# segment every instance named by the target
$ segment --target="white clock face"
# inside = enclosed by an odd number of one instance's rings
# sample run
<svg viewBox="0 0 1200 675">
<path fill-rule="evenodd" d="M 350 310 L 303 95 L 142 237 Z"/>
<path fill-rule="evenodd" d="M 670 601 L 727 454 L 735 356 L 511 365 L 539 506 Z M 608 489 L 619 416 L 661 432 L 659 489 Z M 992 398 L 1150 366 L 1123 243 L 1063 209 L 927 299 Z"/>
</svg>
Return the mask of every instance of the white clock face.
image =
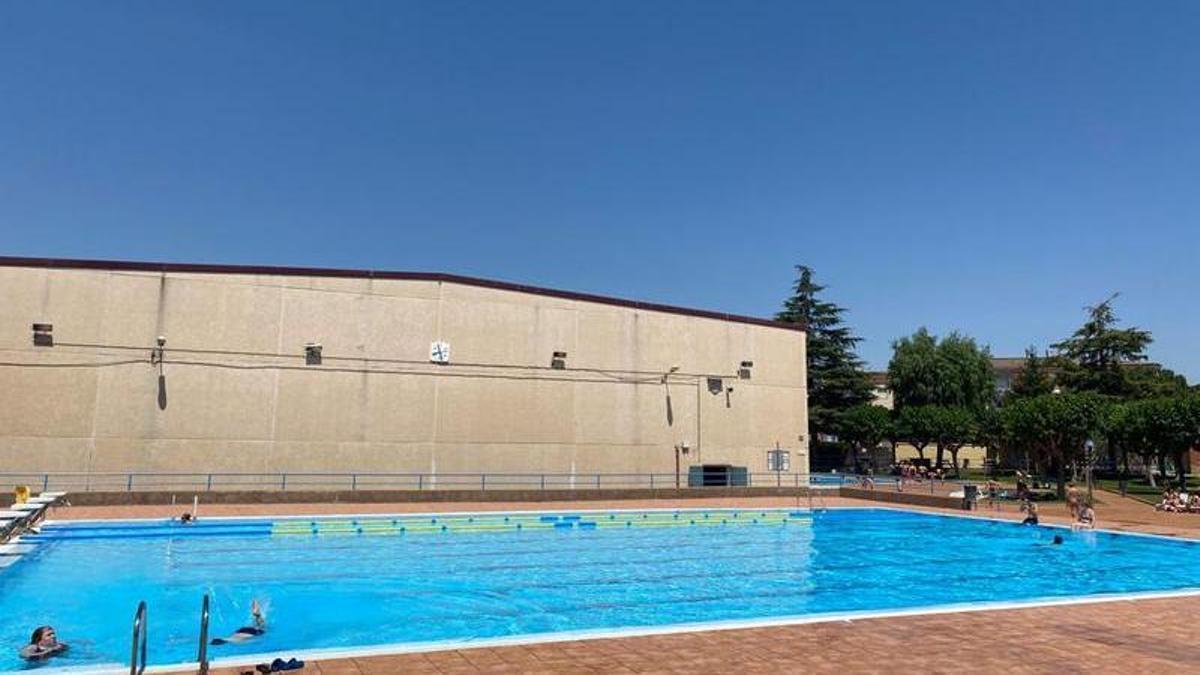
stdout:
<svg viewBox="0 0 1200 675">
<path fill-rule="evenodd" d="M 447 342 L 436 341 L 431 343 L 430 352 L 430 358 L 431 362 L 443 364 L 449 363 L 450 359 L 450 346 Z"/>
</svg>

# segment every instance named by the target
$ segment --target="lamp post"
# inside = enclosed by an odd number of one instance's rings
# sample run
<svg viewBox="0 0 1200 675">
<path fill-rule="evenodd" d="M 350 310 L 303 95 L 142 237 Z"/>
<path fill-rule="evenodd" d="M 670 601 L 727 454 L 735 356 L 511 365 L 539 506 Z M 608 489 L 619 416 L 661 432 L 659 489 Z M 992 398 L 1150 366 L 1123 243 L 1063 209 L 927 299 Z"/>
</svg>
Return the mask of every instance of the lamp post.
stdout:
<svg viewBox="0 0 1200 675">
<path fill-rule="evenodd" d="M 1084 443 L 1086 467 L 1086 476 L 1088 491 L 1088 501 L 1091 502 L 1093 495 L 1093 475 L 1094 455 L 1095 445 L 1092 439 L 1088 439 Z"/>
</svg>

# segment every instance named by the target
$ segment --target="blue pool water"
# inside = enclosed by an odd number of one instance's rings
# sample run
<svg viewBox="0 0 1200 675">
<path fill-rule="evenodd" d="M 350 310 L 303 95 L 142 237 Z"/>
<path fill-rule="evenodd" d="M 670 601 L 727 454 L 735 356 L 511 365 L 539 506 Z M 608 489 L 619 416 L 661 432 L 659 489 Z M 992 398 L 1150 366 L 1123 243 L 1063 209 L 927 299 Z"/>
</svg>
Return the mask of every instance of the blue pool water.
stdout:
<svg viewBox="0 0 1200 675">
<path fill-rule="evenodd" d="M 0 570 L 0 671 L 23 668 L 15 652 L 36 625 L 50 623 L 73 648 L 56 666 L 118 663 L 128 659 L 131 621 L 139 599 L 149 603 L 149 660 L 160 665 L 195 659 L 201 595 L 212 596 L 212 635 L 221 636 L 247 623 L 250 599 L 259 598 L 268 606 L 268 634 L 248 644 L 211 648 L 210 657 L 435 641 L 453 641 L 554 632 L 777 617 L 1200 587 L 1200 545 L 1186 541 L 1021 526 L 1017 524 L 887 510 L 854 509 L 812 513 L 801 511 L 694 511 L 629 513 L 505 514 L 352 519 L 203 521 L 190 527 L 160 522 L 47 525 L 27 556 Z M 1066 537 L 1062 546 L 1048 545 L 1055 533 Z"/>
</svg>

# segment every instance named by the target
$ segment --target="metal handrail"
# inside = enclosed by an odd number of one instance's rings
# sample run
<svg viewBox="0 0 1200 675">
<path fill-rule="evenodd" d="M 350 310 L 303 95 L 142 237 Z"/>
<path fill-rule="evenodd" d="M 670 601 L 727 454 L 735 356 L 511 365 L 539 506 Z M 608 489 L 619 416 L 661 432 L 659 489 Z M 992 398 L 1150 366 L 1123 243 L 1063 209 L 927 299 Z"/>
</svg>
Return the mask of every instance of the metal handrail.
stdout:
<svg viewBox="0 0 1200 675">
<path fill-rule="evenodd" d="M 199 675 L 206 675 L 209 671 L 209 663 L 207 658 L 208 632 L 210 612 L 209 608 L 210 602 L 208 594 L 203 595 L 201 615 L 200 634 L 197 659 L 199 664 Z"/>
<path fill-rule="evenodd" d="M 400 490 L 423 491 L 447 489 L 493 490 L 498 489 L 543 490 L 606 489 L 669 489 L 674 487 L 675 473 L 449 473 L 319 472 L 256 473 L 212 472 L 87 473 L 83 472 L 30 473 L 0 472 L 0 482 L 32 483 L 41 482 L 45 489 L 55 488 L 76 491 L 109 491 L 182 490 L 200 492 L 231 490 Z M 851 474 L 820 474 L 761 472 L 747 473 L 742 484 L 722 481 L 717 485 L 691 486 L 687 489 L 705 489 L 711 487 L 833 488 L 857 483 L 859 478 Z M 905 488 L 936 491 L 936 486 L 958 485 L 963 481 L 946 479 L 918 486 L 910 482 Z M 878 487 L 897 487 L 894 478 L 881 476 L 874 479 Z"/>
<path fill-rule="evenodd" d="M 145 671 L 147 660 L 147 603 L 143 600 L 139 604 L 135 614 L 133 626 L 130 666 L 130 675 L 139 675 Z M 139 645 L 140 647 L 140 669 L 139 666 Z"/>
<path fill-rule="evenodd" d="M 281 490 L 297 489 L 398 490 L 474 489 L 485 490 L 510 488 L 544 490 L 561 489 L 668 489 L 674 486 L 675 473 L 602 473 L 506 472 L 471 473 L 389 472 L 281 472 L 273 473 L 217 472 L 1 472 L 0 481 L 21 484 L 41 483 L 43 491 L 56 488 L 84 491 L 186 490 L 200 492 L 237 489 Z M 836 487 L 856 480 L 852 474 L 786 473 L 769 471 L 740 474 L 746 479 L 742 486 L 724 481 L 721 485 L 689 486 L 692 490 L 713 487 Z"/>
</svg>

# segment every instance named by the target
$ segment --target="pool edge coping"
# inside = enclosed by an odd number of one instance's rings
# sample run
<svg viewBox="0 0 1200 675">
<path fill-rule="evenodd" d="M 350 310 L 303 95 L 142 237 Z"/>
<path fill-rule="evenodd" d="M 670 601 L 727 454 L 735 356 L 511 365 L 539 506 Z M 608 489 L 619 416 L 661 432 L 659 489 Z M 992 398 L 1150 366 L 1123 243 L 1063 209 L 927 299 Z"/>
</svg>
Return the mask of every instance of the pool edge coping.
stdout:
<svg viewBox="0 0 1200 675">
<path fill-rule="evenodd" d="M 469 640 L 410 643 L 392 643 L 358 648 L 294 650 L 286 655 L 306 662 L 378 657 L 567 642 L 646 637 L 700 632 L 746 630 L 792 626 L 951 614 L 1014 610 L 1200 596 L 1200 587 L 1166 591 L 1152 591 L 997 602 L 937 605 L 928 607 L 788 616 L 765 619 L 746 619 L 564 632 L 540 633 Z M 210 668 L 235 668 L 270 662 L 279 657 L 277 653 L 258 653 L 210 660 Z M 40 671 L 78 675 L 96 675 L 125 672 L 124 665 L 118 670 L 107 666 L 85 667 Z M 175 673 L 196 670 L 196 662 L 183 662 L 176 664 L 148 666 L 145 673 Z"/>
</svg>

